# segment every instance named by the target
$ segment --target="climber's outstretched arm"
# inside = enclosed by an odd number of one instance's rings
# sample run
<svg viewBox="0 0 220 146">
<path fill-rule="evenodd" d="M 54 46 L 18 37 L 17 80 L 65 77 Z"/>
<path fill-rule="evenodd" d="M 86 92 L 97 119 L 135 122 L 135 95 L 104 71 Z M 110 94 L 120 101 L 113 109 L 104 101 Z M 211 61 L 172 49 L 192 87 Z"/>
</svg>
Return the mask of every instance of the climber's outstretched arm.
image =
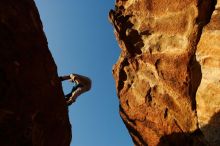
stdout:
<svg viewBox="0 0 220 146">
<path fill-rule="evenodd" d="M 60 79 L 60 81 L 71 80 L 69 79 L 73 80 L 70 75 L 67 75 L 59 77 Z"/>
</svg>

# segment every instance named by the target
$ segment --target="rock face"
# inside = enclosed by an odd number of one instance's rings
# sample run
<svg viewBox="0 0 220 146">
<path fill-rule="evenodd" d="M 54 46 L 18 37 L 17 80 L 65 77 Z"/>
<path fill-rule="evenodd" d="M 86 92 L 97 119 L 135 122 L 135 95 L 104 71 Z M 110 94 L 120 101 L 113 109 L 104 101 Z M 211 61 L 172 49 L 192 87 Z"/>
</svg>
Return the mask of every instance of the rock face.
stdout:
<svg viewBox="0 0 220 146">
<path fill-rule="evenodd" d="M 220 109 L 220 0 L 218 0 L 211 18 L 210 22 L 203 28 L 203 32 L 200 40 L 198 46 L 196 53 L 196 57 L 199 62 L 201 66 L 202 75 L 202 79 L 199 87 L 196 94 L 197 108 L 198 122 L 201 129 L 207 140 L 210 141 L 217 146 L 220 145 L 220 113 L 219 115 Z"/>
<path fill-rule="evenodd" d="M 136 146 L 176 145 L 181 146 L 211 145 L 215 146 L 220 145 L 220 44 L 220 1 L 212 0 L 153 0 L 116 0 L 115 10 L 111 10 L 109 14 L 109 18 L 115 29 L 115 34 L 120 47 L 122 51 L 117 63 L 113 66 L 113 72 L 116 83 L 117 92 L 120 102 L 120 114 Z"/>
<path fill-rule="evenodd" d="M 0 5 L 0 146 L 7 146 L 69 146 L 71 138 L 71 128 L 68 117 L 68 113 L 60 81 L 59 81 L 57 73 L 56 66 L 48 48 L 46 38 L 43 31 L 39 15 L 33 0 L 1 0 Z"/>
</svg>

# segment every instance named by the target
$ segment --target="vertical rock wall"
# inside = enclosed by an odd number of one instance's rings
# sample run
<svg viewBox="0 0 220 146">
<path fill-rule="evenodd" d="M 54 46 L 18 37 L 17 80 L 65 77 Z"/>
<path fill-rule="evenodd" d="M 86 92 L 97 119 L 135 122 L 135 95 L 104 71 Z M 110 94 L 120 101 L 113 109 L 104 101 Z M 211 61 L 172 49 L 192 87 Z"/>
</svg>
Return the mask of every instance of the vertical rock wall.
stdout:
<svg viewBox="0 0 220 146">
<path fill-rule="evenodd" d="M 33 0 L 1 0 L 0 3 L 0 146 L 7 146 L 69 146 L 71 138 L 71 127 L 69 122 L 67 110 L 61 85 L 57 73 L 56 66 L 47 46 L 47 41 L 43 31 L 39 15 Z"/>
<path fill-rule="evenodd" d="M 113 66 L 113 72 L 116 82 L 117 91 L 120 102 L 120 114 L 136 146 L 174 145 L 220 145 L 219 138 L 220 117 L 219 119 L 220 97 L 219 81 L 220 61 L 219 26 L 220 22 L 219 11 L 219 1 L 213 0 L 116 0 L 115 10 L 111 10 L 109 14 L 109 18 L 114 27 L 115 35 L 122 51 L 117 63 Z M 214 132 L 213 129 L 219 129 Z"/>
<path fill-rule="evenodd" d="M 196 53 L 196 57 L 199 62 L 201 66 L 202 78 L 200 85 L 196 94 L 197 107 L 197 111 L 199 126 L 208 141 L 212 142 L 211 145 L 220 145 L 220 0 L 218 0 L 213 13 L 210 21 L 204 28 L 198 46 Z"/>
</svg>

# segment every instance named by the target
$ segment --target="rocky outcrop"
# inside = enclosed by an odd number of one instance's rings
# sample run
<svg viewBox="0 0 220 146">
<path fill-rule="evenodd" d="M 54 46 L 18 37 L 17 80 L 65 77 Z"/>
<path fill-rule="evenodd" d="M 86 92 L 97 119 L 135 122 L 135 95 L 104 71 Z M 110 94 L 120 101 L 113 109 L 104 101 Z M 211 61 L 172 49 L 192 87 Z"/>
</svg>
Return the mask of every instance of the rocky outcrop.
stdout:
<svg viewBox="0 0 220 146">
<path fill-rule="evenodd" d="M 111 10 L 109 14 L 109 18 L 115 29 L 115 35 L 122 51 L 117 63 L 113 66 L 113 72 L 116 83 L 117 92 L 120 102 L 120 114 L 136 146 L 176 145 L 191 145 L 216 145 L 220 145 L 220 115 L 220 43 L 220 23 L 219 0 L 184 0 L 164 0 L 116 0 L 115 10 Z"/>
<path fill-rule="evenodd" d="M 39 15 L 33 0 L 1 0 L 0 5 L 0 146 L 7 146 L 69 146 L 71 138 L 71 129 L 68 117 L 67 109 L 62 90 L 61 84 L 58 78 L 56 66 L 47 46 L 47 41 L 43 31 Z"/>
<path fill-rule="evenodd" d="M 220 0 L 218 0 L 211 18 L 210 22 L 203 28 L 203 32 L 200 39 L 196 53 L 196 57 L 198 61 L 201 66 L 202 78 L 201 82 L 196 94 L 198 120 L 199 126 L 208 141 L 212 142 L 213 145 L 220 145 L 220 88 Z"/>
</svg>

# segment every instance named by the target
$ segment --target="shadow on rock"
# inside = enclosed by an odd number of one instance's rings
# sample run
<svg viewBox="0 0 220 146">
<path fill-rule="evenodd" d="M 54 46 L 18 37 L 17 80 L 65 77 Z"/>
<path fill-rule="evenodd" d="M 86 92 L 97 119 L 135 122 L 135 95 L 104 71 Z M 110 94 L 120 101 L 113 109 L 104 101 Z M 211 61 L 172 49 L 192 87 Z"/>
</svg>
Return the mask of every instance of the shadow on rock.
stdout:
<svg viewBox="0 0 220 146">
<path fill-rule="evenodd" d="M 173 133 L 169 135 L 166 135 L 161 138 L 159 144 L 156 146 L 220 146 L 220 111 L 213 116 L 212 117 L 208 124 L 193 132 L 189 133 Z"/>
</svg>

